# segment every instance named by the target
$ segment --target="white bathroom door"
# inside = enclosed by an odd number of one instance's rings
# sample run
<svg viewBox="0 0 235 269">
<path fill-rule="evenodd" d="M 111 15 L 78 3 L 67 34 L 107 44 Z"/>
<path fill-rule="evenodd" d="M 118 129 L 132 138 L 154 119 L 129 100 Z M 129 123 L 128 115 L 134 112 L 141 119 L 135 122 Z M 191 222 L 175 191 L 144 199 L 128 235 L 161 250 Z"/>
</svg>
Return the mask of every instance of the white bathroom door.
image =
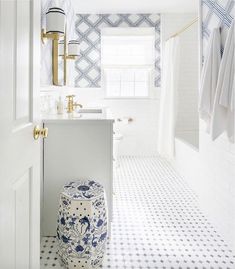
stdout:
<svg viewBox="0 0 235 269">
<path fill-rule="evenodd" d="M 39 112 L 40 50 L 40 0 L 0 0 L 0 268 L 5 269 L 39 269 L 40 265 L 40 153 L 40 140 L 35 141 L 33 137 L 33 130 L 35 125 L 39 123 Z"/>
</svg>

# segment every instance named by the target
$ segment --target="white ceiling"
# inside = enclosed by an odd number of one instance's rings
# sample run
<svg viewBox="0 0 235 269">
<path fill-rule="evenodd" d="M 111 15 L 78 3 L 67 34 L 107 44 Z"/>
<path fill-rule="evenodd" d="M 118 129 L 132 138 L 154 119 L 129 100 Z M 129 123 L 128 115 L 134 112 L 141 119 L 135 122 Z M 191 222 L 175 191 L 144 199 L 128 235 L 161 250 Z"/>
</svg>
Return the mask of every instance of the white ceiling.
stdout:
<svg viewBox="0 0 235 269">
<path fill-rule="evenodd" d="M 76 13 L 97 13 L 95 14 L 104 13 L 186 13 L 197 12 L 198 8 L 198 0 L 72 0 L 74 7 Z"/>
</svg>

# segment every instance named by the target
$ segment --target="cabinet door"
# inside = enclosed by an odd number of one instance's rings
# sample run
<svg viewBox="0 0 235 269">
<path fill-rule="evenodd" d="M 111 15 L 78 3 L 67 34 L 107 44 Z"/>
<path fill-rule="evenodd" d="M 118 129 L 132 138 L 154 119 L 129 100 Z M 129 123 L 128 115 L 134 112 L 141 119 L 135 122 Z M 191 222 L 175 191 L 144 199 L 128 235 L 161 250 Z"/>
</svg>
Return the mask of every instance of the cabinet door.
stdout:
<svg viewBox="0 0 235 269">
<path fill-rule="evenodd" d="M 44 189 L 43 224 L 43 234 L 52 236 L 56 234 L 56 228 L 59 194 L 62 187 L 68 181 L 79 179 L 93 179 L 99 181 L 104 187 L 106 192 L 109 210 L 109 220 L 112 216 L 112 199 L 113 189 L 112 160 L 113 130 L 111 121 L 76 120 L 74 121 L 66 121 L 67 123 L 60 121 L 57 123 L 45 123 L 46 127 L 48 127 L 50 131 L 50 136 L 44 141 Z"/>
</svg>

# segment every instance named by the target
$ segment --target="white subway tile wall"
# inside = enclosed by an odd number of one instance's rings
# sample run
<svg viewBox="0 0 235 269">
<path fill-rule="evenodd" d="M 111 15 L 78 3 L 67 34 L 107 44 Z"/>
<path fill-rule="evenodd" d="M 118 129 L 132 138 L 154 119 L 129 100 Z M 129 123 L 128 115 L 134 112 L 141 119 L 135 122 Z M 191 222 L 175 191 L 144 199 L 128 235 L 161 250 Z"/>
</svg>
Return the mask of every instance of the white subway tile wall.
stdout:
<svg viewBox="0 0 235 269">
<path fill-rule="evenodd" d="M 210 136 L 206 133 L 206 129 L 202 120 L 200 123 L 199 152 L 195 151 L 191 148 L 178 141 L 176 145 L 176 160 L 177 168 L 182 173 L 199 196 L 200 204 L 207 214 L 209 218 L 225 238 L 235 252 L 235 232 L 234 228 L 235 222 L 235 145 L 229 142 L 225 134 L 212 143 Z M 235 6 L 233 0 L 219 0 L 215 1 L 209 0 L 202 0 L 202 14 L 203 32 L 202 40 L 203 56 L 205 56 L 208 39 L 212 29 L 216 27 L 222 27 L 223 39 L 224 43 L 227 31 L 235 14 Z"/>
<path fill-rule="evenodd" d="M 235 145 L 230 143 L 225 134 L 216 141 L 214 143 L 205 132 L 205 128 L 202 122 L 200 124 L 200 154 L 204 166 L 204 170 L 206 170 L 208 175 L 206 181 L 203 181 L 204 186 L 203 195 L 203 200 L 209 214 L 214 221 L 229 240 L 235 250 L 235 233 L 233 232 L 235 223 Z M 235 5 L 233 0 L 219 0 L 215 1 L 207 0 L 203 0 L 202 3 L 203 25 L 203 57 L 205 55 L 208 39 L 212 29 L 219 26 L 223 28 L 223 43 L 225 40 L 227 31 L 235 14 Z"/>
</svg>

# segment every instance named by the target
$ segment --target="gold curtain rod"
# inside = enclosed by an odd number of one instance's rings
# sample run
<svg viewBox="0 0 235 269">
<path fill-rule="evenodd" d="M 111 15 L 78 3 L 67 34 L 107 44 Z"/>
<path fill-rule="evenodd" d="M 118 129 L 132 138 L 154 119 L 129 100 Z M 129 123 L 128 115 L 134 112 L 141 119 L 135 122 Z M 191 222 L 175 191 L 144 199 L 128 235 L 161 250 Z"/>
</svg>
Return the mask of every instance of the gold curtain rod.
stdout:
<svg viewBox="0 0 235 269">
<path fill-rule="evenodd" d="M 188 29 L 200 19 L 198 17 L 196 18 L 184 27 L 179 31 L 172 35 L 168 40 L 179 35 L 184 32 Z"/>
</svg>

